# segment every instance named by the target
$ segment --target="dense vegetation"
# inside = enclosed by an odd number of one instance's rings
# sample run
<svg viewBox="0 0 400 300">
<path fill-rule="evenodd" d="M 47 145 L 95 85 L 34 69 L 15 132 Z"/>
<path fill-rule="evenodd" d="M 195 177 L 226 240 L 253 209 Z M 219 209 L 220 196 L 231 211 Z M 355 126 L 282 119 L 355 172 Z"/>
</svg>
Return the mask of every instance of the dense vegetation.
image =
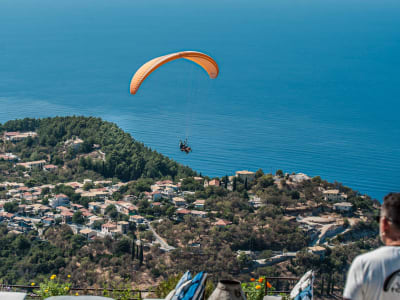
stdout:
<svg viewBox="0 0 400 300">
<path fill-rule="evenodd" d="M 183 166 L 164 156 L 146 147 L 141 143 L 134 140 L 130 134 L 126 133 L 112 123 L 103 121 L 99 118 L 73 116 L 75 117 L 60 117 L 40 119 L 27 119 L 9 121 L 0 126 L 0 132 L 5 131 L 34 131 L 38 132 L 38 138 L 28 138 L 18 144 L 8 143 L 1 145 L 4 151 L 12 152 L 18 155 L 22 161 L 34 161 L 44 159 L 53 164 L 61 167 L 67 165 L 67 169 L 61 170 L 55 174 L 35 174 L 30 180 L 43 183 L 54 182 L 62 179 L 69 180 L 73 178 L 83 178 L 87 176 L 94 179 L 103 177 L 108 178 L 117 178 L 124 181 L 134 180 L 140 178 L 180 178 L 196 174 L 189 168 Z M 75 138 L 83 139 L 83 144 L 77 149 L 65 146 L 66 141 Z M 2 168 L 9 168 L 9 163 L 2 162 Z M 101 153 L 105 153 L 105 160 L 97 158 Z M 98 149 L 94 149 L 94 145 L 98 145 Z"/>
<path fill-rule="evenodd" d="M 133 281 L 137 273 L 147 268 L 143 264 L 143 247 L 136 244 L 133 238 L 118 236 L 114 239 L 108 238 L 97 240 L 90 243 L 81 235 L 74 235 L 71 229 L 64 225 L 60 225 L 48 229 L 45 233 L 45 242 L 32 233 L 25 235 L 15 235 L 4 226 L 0 226 L 0 282 L 7 284 L 23 284 L 42 281 L 51 274 L 56 274 L 60 277 L 66 279 L 70 274 L 72 282 L 75 286 L 91 286 L 97 284 L 100 288 L 104 283 L 125 280 Z"/>
</svg>

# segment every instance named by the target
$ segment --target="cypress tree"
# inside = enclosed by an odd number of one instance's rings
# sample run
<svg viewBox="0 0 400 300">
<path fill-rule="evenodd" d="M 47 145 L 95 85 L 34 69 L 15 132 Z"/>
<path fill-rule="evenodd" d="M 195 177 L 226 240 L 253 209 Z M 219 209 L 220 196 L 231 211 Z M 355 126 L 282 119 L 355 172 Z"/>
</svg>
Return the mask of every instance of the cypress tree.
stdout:
<svg viewBox="0 0 400 300">
<path fill-rule="evenodd" d="M 134 260 L 135 258 L 136 252 L 135 254 L 136 250 L 135 252 L 136 248 L 136 244 L 134 238 L 132 241 L 131 255 L 131 259 Z"/>
<path fill-rule="evenodd" d="M 142 242 L 140 245 L 139 258 L 140 265 L 142 265 L 143 261 L 143 247 Z"/>
</svg>

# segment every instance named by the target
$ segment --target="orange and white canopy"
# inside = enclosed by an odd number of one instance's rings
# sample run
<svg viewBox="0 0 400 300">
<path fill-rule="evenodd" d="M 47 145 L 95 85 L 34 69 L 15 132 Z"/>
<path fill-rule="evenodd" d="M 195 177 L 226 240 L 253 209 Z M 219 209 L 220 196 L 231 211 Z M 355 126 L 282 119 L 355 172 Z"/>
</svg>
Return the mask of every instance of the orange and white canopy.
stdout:
<svg viewBox="0 0 400 300">
<path fill-rule="evenodd" d="M 219 70 L 217 63 L 209 56 L 203 53 L 195 51 L 184 51 L 161 56 L 153 59 L 147 62 L 139 68 L 132 78 L 130 85 L 130 93 L 135 94 L 144 80 L 155 70 L 161 66 L 173 60 L 179 59 L 183 58 L 194 62 L 202 67 L 209 74 L 210 78 L 214 79 L 218 76 Z"/>
</svg>

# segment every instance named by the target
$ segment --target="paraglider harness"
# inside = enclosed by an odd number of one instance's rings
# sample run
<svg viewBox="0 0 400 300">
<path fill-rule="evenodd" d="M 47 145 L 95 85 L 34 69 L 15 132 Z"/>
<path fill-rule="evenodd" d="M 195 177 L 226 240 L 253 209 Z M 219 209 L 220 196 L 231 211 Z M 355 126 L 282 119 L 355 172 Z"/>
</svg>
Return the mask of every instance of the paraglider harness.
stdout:
<svg viewBox="0 0 400 300">
<path fill-rule="evenodd" d="M 189 147 L 187 143 L 187 139 L 186 138 L 184 142 L 181 141 L 183 140 L 180 140 L 180 146 L 179 144 L 180 150 L 180 151 L 185 152 L 187 154 L 188 154 L 192 151 L 191 147 Z"/>
</svg>

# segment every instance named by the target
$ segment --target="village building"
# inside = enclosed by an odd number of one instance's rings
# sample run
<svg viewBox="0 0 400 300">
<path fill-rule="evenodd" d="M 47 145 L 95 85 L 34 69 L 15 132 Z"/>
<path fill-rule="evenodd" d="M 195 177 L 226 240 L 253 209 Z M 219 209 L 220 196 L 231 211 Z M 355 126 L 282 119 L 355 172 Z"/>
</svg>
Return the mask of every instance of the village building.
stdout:
<svg viewBox="0 0 400 300">
<path fill-rule="evenodd" d="M 99 206 L 100 212 L 103 216 L 104 215 L 107 207 L 110 205 L 108 204 L 102 204 Z"/>
<path fill-rule="evenodd" d="M 118 221 L 117 224 L 117 228 L 122 234 L 126 234 L 128 232 L 129 226 L 129 222 L 125 221 Z"/>
<path fill-rule="evenodd" d="M 166 180 L 162 181 L 157 181 L 155 184 L 151 185 L 151 193 L 146 195 L 147 197 L 153 201 L 158 201 L 163 197 L 171 199 L 172 197 L 176 196 L 178 190 L 178 186 L 173 184 L 174 183 L 170 180 Z"/>
<path fill-rule="evenodd" d="M 249 195 L 249 204 L 255 208 L 259 208 L 259 207 L 263 206 L 263 204 L 261 198 L 255 195 Z"/>
<path fill-rule="evenodd" d="M 297 174 L 293 174 L 289 175 L 289 179 L 291 180 L 288 180 L 295 183 L 299 183 L 304 181 L 309 180 L 312 178 L 307 175 L 303 173 L 295 173 Z"/>
<path fill-rule="evenodd" d="M 88 225 L 91 226 L 95 223 L 93 222 L 99 221 L 97 222 L 102 222 L 103 224 L 104 220 L 102 217 L 101 217 L 94 215 L 90 216 L 88 218 Z"/>
<path fill-rule="evenodd" d="M 220 219 L 217 220 L 219 221 L 214 222 L 213 225 L 219 227 L 225 227 L 232 224 L 232 222 L 226 220 Z"/>
<path fill-rule="evenodd" d="M 176 211 L 177 219 L 179 220 L 183 220 L 184 216 L 189 215 L 191 215 L 191 211 L 184 208 L 181 208 Z"/>
<path fill-rule="evenodd" d="M 108 186 L 112 184 L 112 181 L 110 180 L 102 180 L 98 181 L 94 181 L 94 184 L 97 185 Z"/>
<path fill-rule="evenodd" d="M 114 235 L 114 234 L 119 232 L 117 228 L 117 224 L 112 223 L 108 222 L 109 223 L 102 224 L 101 228 L 101 232 L 105 235 Z"/>
<path fill-rule="evenodd" d="M 132 215 L 137 214 L 138 210 L 138 207 L 129 202 L 121 201 L 117 201 L 115 204 L 115 206 L 118 212 L 119 212 L 126 215 Z"/>
<path fill-rule="evenodd" d="M 11 189 L 7 191 L 6 195 L 11 196 L 15 196 L 15 195 L 20 193 L 20 191 L 16 189 Z"/>
<path fill-rule="evenodd" d="M 90 239 L 96 238 L 95 237 L 97 236 L 97 232 L 91 229 L 87 228 L 80 230 L 80 232 L 78 232 L 89 240 Z"/>
<path fill-rule="evenodd" d="M 122 201 L 131 202 L 137 199 L 137 196 L 131 195 L 124 195 L 122 199 L 124 200 Z"/>
<path fill-rule="evenodd" d="M 46 225 L 49 226 L 54 224 L 55 223 L 55 219 L 50 217 L 44 217 L 40 220 Z"/>
<path fill-rule="evenodd" d="M 206 200 L 200 199 L 197 200 L 193 203 L 195 208 L 198 209 L 204 209 Z"/>
<path fill-rule="evenodd" d="M 11 153 L 2 153 L 4 154 L 0 154 L 0 162 L 1 160 L 10 161 L 14 161 L 20 159 L 17 156 Z"/>
<path fill-rule="evenodd" d="M 10 186 L 11 188 L 15 188 L 15 189 L 25 186 L 24 183 L 12 182 L 7 182 L 7 186 Z"/>
<path fill-rule="evenodd" d="M 59 168 L 55 165 L 51 164 L 48 164 L 43 166 L 43 170 L 51 172 L 56 170 Z"/>
<path fill-rule="evenodd" d="M 73 203 L 72 205 L 71 203 L 71 209 L 75 211 L 79 210 L 85 207 L 82 205 Z"/>
<path fill-rule="evenodd" d="M 169 180 L 165 180 L 161 181 L 157 181 L 155 184 L 161 186 L 172 185 L 173 183 L 173 181 Z"/>
<path fill-rule="evenodd" d="M 66 209 L 61 211 L 60 215 L 62 219 L 62 223 L 67 224 L 71 223 L 72 222 L 73 212 L 69 210 Z"/>
<path fill-rule="evenodd" d="M 65 146 L 70 147 L 76 151 L 77 151 L 82 144 L 83 144 L 83 140 L 77 137 L 72 138 L 74 139 L 70 139 L 64 142 Z"/>
<path fill-rule="evenodd" d="M 205 180 L 204 183 L 204 187 L 213 186 L 220 186 L 221 184 L 219 179 L 213 179 L 209 181 Z"/>
<path fill-rule="evenodd" d="M 158 201 L 162 199 L 162 192 L 160 191 L 155 191 L 151 192 L 152 197 L 152 201 Z"/>
<path fill-rule="evenodd" d="M 23 231 L 23 232 L 31 230 L 33 228 L 33 224 L 31 220 L 32 219 L 21 217 L 14 217 L 13 222 L 16 226 L 18 230 Z"/>
<path fill-rule="evenodd" d="M 203 218 L 207 218 L 207 212 L 195 210 L 191 210 L 190 213 L 192 216 L 197 217 Z"/>
<path fill-rule="evenodd" d="M 82 196 L 80 197 L 85 197 L 90 199 L 93 200 L 97 199 L 102 200 L 104 201 L 110 194 L 110 192 L 102 190 L 94 189 L 89 190 L 91 191 L 83 191 L 80 195 Z"/>
<path fill-rule="evenodd" d="M 327 190 L 323 191 L 324 199 L 325 201 L 338 202 L 345 202 L 347 199 L 347 195 L 342 193 L 337 189 L 330 189 L 332 190 Z"/>
<path fill-rule="evenodd" d="M 83 214 L 81 215 L 86 219 L 84 220 L 88 220 L 89 216 L 90 217 L 94 215 L 85 208 L 81 208 L 79 211 Z"/>
<path fill-rule="evenodd" d="M 64 194 L 59 194 L 52 198 L 50 199 L 49 203 L 52 208 L 56 208 L 57 207 L 62 206 L 66 207 L 70 205 L 70 202 L 69 197 Z"/>
<path fill-rule="evenodd" d="M 45 205 L 43 205 L 38 203 L 36 204 L 28 205 L 26 206 L 26 210 L 27 212 L 31 212 L 34 215 L 40 216 L 44 216 L 45 214 L 51 210 L 51 208 Z"/>
<path fill-rule="evenodd" d="M 289 215 L 295 216 L 297 215 L 310 216 L 310 215 L 319 213 L 321 209 L 321 206 L 320 206 L 315 203 L 308 203 L 305 205 L 298 205 L 293 207 L 289 207 L 285 208 L 285 213 Z"/>
<path fill-rule="evenodd" d="M 100 211 L 100 206 L 103 204 L 100 202 L 90 202 L 89 201 L 88 206 L 89 211 L 95 212 Z"/>
<path fill-rule="evenodd" d="M 168 199 L 171 199 L 178 194 L 176 189 L 171 187 L 169 187 L 161 191 L 162 196 Z"/>
<path fill-rule="evenodd" d="M 245 182 L 247 178 L 247 182 L 252 182 L 255 178 L 255 172 L 253 172 L 246 170 L 242 170 L 244 171 L 236 171 L 236 177 L 240 178 L 244 182 Z"/>
<path fill-rule="evenodd" d="M 37 169 L 42 169 L 45 164 L 46 166 L 46 161 L 44 160 L 38 160 L 40 161 L 36 161 L 21 163 L 17 163 L 17 166 L 21 166 L 25 168 L 30 170 Z"/>
<path fill-rule="evenodd" d="M 32 193 L 28 192 L 24 192 L 26 193 L 23 193 L 21 198 L 25 200 L 27 202 L 25 203 L 31 204 L 33 199 L 33 197 Z"/>
<path fill-rule="evenodd" d="M 319 257 L 324 257 L 326 250 L 325 248 L 317 245 L 318 246 L 308 247 L 308 252 L 314 254 L 321 256 Z"/>
<path fill-rule="evenodd" d="M 340 212 L 351 212 L 353 209 L 353 204 L 348 202 L 341 202 L 333 204 L 333 209 Z"/>
<path fill-rule="evenodd" d="M 5 132 L 3 135 L 3 140 L 7 141 L 18 142 L 23 140 L 29 137 L 31 137 L 33 138 L 37 136 L 37 133 L 35 132 L 22 132 L 16 131 L 18 132 Z"/>
<path fill-rule="evenodd" d="M 53 190 L 55 187 L 55 185 L 49 184 L 45 184 L 47 185 L 42 185 L 37 188 L 40 188 L 40 190 L 47 188 L 50 190 Z"/>
<path fill-rule="evenodd" d="M 83 184 L 78 182 L 67 182 L 69 183 L 65 183 L 64 185 L 69 186 L 76 190 L 76 189 L 84 187 L 83 186 Z"/>
<path fill-rule="evenodd" d="M 180 197 L 173 197 L 172 202 L 173 200 L 174 205 L 177 207 L 182 207 L 186 205 L 186 200 L 185 202 L 184 198 Z"/>
<path fill-rule="evenodd" d="M 145 218 L 139 215 L 132 215 L 134 216 L 130 216 L 129 220 L 132 222 L 134 222 L 138 224 L 143 224 L 145 220 Z"/>
<path fill-rule="evenodd" d="M 160 202 L 152 202 L 150 205 L 151 208 L 160 207 L 162 206 L 162 203 Z"/>
</svg>

